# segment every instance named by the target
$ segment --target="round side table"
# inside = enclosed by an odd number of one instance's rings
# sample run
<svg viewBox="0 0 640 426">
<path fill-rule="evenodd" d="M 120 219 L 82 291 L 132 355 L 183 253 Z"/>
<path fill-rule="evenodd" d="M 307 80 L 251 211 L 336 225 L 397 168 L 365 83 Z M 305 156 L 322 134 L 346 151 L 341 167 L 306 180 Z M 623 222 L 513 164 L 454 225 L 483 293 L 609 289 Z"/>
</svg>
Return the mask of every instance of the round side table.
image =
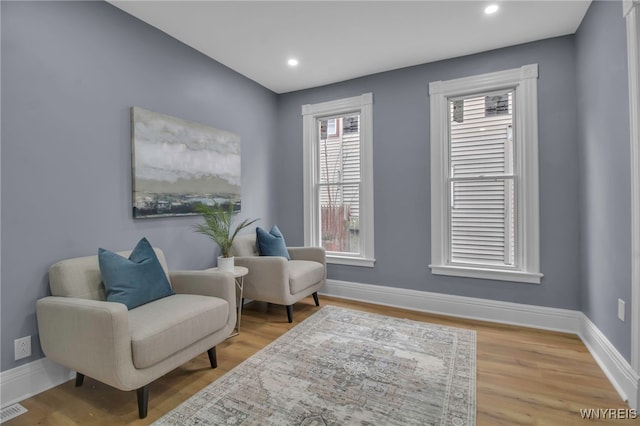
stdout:
<svg viewBox="0 0 640 426">
<path fill-rule="evenodd" d="M 235 280 L 235 284 L 239 291 L 239 296 L 237 299 L 237 317 L 236 332 L 231 334 L 229 337 L 232 337 L 238 335 L 240 331 L 242 309 L 243 291 L 243 283 L 244 277 L 249 273 L 248 268 L 240 266 L 235 266 L 233 272 Z M 220 271 L 218 267 L 210 268 L 205 271 L 215 272 Z"/>
</svg>

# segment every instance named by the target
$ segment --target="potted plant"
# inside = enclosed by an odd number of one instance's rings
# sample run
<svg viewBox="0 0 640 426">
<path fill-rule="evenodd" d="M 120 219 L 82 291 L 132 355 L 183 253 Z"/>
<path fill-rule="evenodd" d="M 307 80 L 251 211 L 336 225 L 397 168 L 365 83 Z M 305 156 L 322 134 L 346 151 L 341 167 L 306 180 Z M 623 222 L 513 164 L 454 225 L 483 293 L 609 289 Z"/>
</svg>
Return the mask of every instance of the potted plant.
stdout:
<svg viewBox="0 0 640 426">
<path fill-rule="evenodd" d="M 234 271 L 234 258 L 230 254 L 230 250 L 235 237 L 239 231 L 249 226 L 259 219 L 246 219 L 239 224 L 232 231 L 232 219 L 234 211 L 233 203 L 229 202 L 226 211 L 222 206 L 218 204 L 214 207 L 202 204 L 196 206 L 196 211 L 203 215 L 205 223 L 203 224 L 194 225 L 196 232 L 200 233 L 208 237 L 218 244 L 221 250 L 221 254 L 218 258 L 218 268 L 223 271 Z"/>
</svg>

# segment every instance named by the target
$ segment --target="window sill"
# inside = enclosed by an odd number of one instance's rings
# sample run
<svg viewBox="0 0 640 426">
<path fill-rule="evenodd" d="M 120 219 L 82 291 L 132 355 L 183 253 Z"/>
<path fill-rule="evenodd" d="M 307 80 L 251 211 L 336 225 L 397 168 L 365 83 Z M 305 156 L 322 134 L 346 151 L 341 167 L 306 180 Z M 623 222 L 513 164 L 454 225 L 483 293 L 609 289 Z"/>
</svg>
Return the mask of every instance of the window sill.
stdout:
<svg viewBox="0 0 640 426">
<path fill-rule="evenodd" d="M 368 267 L 373 268 L 375 265 L 375 259 L 369 259 L 357 257 L 352 257 L 342 256 L 327 254 L 326 259 L 327 263 L 332 264 L 336 264 L 352 266 Z"/>
<path fill-rule="evenodd" d="M 543 274 L 538 273 L 485 268 L 479 268 L 458 266 L 444 265 L 428 265 L 434 275 L 444 275 L 461 277 L 508 281 L 536 284 L 540 284 Z"/>
</svg>

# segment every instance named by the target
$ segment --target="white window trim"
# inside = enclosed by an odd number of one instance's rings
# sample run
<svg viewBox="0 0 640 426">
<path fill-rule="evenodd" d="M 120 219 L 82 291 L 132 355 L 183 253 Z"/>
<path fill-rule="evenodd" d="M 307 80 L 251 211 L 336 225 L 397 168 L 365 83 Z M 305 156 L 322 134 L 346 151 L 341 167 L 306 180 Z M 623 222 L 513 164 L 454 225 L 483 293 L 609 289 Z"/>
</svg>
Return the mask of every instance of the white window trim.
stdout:
<svg viewBox="0 0 640 426">
<path fill-rule="evenodd" d="M 318 196 L 315 185 L 319 178 L 318 160 L 319 156 L 319 150 L 316 125 L 316 120 L 320 118 L 354 112 L 360 112 L 361 185 L 360 190 L 360 241 L 362 253 L 361 257 L 342 255 L 331 252 L 327 253 L 327 263 L 355 266 L 373 267 L 375 263 L 374 249 L 373 162 L 373 138 L 372 113 L 373 97 L 372 93 L 366 93 L 359 96 L 314 104 L 307 104 L 302 106 L 303 123 L 303 147 L 304 221 L 304 245 L 309 246 L 322 246 L 319 236 L 320 209 Z"/>
<path fill-rule="evenodd" d="M 540 272 L 539 225 L 538 126 L 537 90 L 538 64 L 531 64 L 514 69 L 445 81 L 436 81 L 429 84 L 431 119 L 431 260 L 430 268 L 433 274 L 532 283 L 539 284 L 542 276 Z M 514 118 L 517 148 L 521 152 L 516 159 L 518 174 L 518 195 L 517 205 L 518 217 L 516 233 L 516 239 L 519 269 L 507 269 L 452 265 L 448 260 L 449 246 L 448 231 L 449 227 L 448 174 L 449 155 L 448 144 L 448 98 L 457 96 L 515 87 L 516 116 Z"/>
</svg>

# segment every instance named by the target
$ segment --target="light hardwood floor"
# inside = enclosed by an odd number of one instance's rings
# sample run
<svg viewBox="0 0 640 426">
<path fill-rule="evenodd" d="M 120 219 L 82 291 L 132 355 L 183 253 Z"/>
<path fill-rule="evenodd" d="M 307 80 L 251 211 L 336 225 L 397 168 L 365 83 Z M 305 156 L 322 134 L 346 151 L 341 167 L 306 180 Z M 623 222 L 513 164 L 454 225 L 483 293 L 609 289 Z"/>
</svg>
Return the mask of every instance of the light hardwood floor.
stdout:
<svg viewBox="0 0 640 426">
<path fill-rule="evenodd" d="M 581 420 L 580 409 L 627 408 L 579 338 L 574 335 L 428 314 L 320 296 L 321 305 L 333 305 L 392 316 L 477 330 L 477 425 L 521 425 L 640 424 L 640 418 L 633 420 Z M 287 324 L 285 307 L 260 303 L 246 305 L 242 319 L 241 334 L 226 341 L 217 347 L 218 369 L 211 369 L 206 353 L 150 384 L 149 411 L 147 419 L 139 420 L 135 392 L 122 392 L 87 377 L 83 386 L 75 389 L 73 380 L 21 402 L 30 411 L 4 424 L 9 425 L 140 425 L 149 424 L 231 369 L 320 308 L 315 307 L 312 299 L 308 298 L 294 305 L 294 324 Z"/>
</svg>

